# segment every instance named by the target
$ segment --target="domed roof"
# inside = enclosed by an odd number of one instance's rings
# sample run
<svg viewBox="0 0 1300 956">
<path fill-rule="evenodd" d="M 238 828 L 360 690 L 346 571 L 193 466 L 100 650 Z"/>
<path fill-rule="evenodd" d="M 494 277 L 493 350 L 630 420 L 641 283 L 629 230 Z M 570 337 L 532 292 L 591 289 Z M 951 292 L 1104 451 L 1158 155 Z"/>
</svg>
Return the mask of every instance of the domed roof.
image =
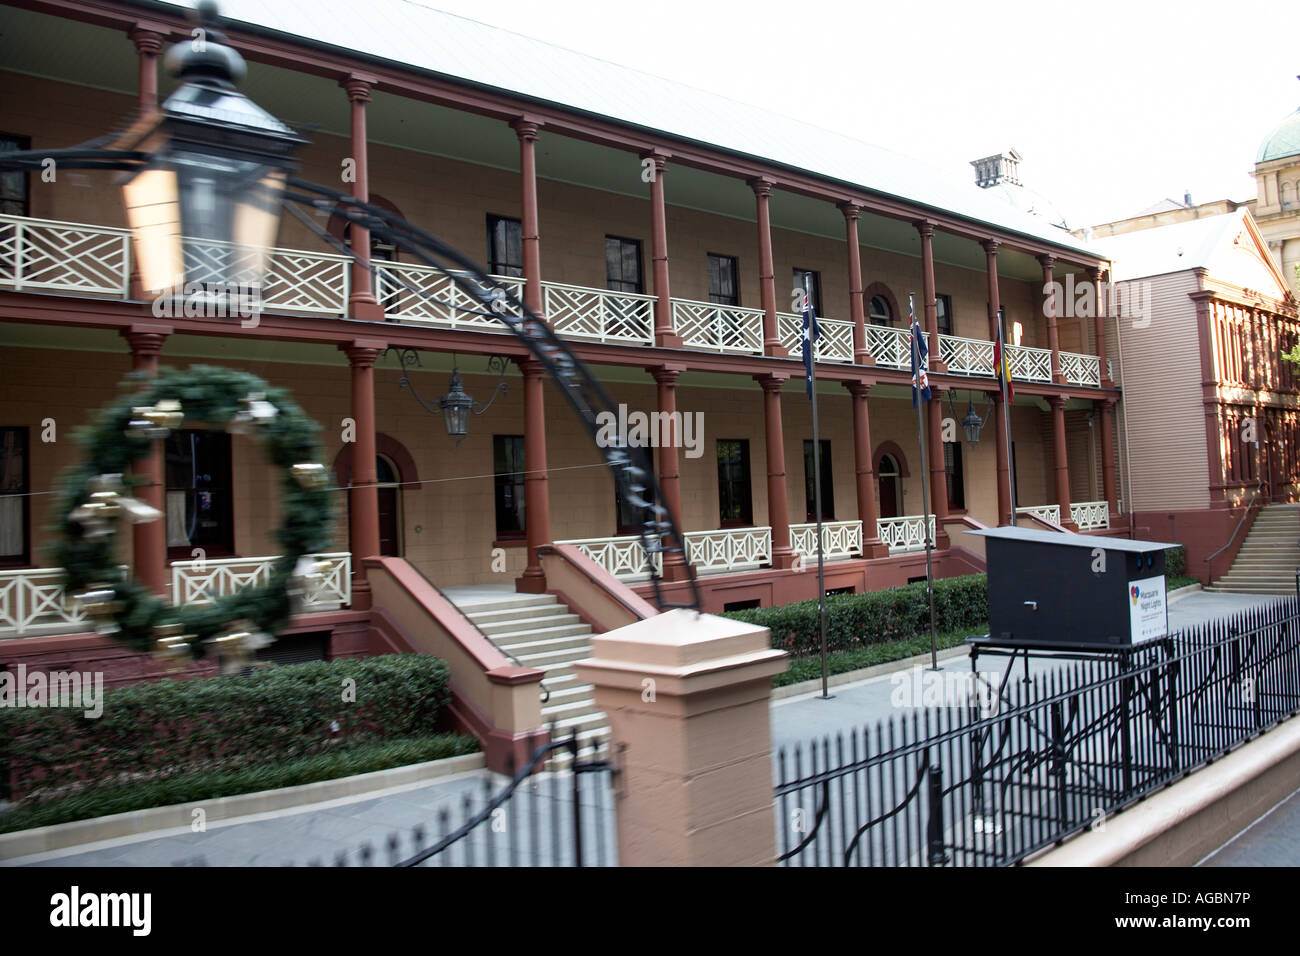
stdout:
<svg viewBox="0 0 1300 956">
<path fill-rule="evenodd" d="M 1294 155 L 1300 154 L 1300 108 L 1283 120 L 1263 141 L 1257 155 L 1256 163 L 1261 163 Z"/>
</svg>

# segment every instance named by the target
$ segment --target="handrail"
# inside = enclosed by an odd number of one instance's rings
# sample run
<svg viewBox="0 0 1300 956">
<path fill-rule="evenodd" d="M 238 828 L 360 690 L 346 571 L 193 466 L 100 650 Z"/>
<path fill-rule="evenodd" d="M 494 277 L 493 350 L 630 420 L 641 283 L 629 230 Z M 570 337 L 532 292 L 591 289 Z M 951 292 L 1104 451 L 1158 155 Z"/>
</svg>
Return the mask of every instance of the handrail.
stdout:
<svg viewBox="0 0 1300 956">
<path fill-rule="evenodd" d="M 517 666 L 526 668 L 516 656 L 506 649 L 501 647 L 491 636 L 487 634 L 446 595 L 438 585 L 434 582 L 417 566 L 412 562 L 407 562 L 409 566 L 453 608 L 467 624 L 477 632 L 504 656 Z M 550 692 L 545 683 L 545 676 L 539 683 L 542 689 L 542 704 L 550 703 Z"/>
<path fill-rule="evenodd" d="M 1228 549 L 1233 544 L 1245 521 L 1263 494 L 1264 487 L 1261 483 L 1256 490 L 1228 540 L 1222 547 L 1202 560 L 1209 565 L 1207 576 L 1209 585 L 1213 583 L 1213 559 Z"/>
<path fill-rule="evenodd" d="M 538 547 L 538 556 L 549 556 L 554 555 L 562 560 L 593 583 L 598 584 L 590 574 L 587 569 L 583 568 L 561 549 L 553 543 Z M 643 612 L 629 604 L 621 594 L 601 588 L 605 593 L 636 618 L 644 620 L 645 616 Z"/>
</svg>

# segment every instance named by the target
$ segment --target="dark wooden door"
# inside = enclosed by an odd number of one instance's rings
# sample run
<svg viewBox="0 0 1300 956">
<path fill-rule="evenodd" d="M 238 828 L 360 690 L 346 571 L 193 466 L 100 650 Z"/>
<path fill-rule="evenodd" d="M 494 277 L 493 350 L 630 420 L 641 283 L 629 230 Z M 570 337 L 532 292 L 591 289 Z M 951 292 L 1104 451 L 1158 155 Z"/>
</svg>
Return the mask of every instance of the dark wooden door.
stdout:
<svg viewBox="0 0 1300 956">
<path fill-rule="evenodd" d="M 398 499 L 399 489 L 395 487 L 381 487 L 377 487 L 380 548 L 380 554 L 384 556 L 400 556 Z"/>
</svg>

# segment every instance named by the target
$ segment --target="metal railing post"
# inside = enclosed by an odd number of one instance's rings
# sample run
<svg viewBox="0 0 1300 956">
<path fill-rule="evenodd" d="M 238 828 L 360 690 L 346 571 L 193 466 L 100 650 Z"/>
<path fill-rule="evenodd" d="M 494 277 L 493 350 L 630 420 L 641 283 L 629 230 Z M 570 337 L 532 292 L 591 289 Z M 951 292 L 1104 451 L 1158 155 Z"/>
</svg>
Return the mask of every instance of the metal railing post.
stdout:
<svg viewBox="0 0 1300 956">
<path fill-rule="evenodd" d="M 928 862 L 930 866 L 938 866 L 946 864 L 949 858 L 944 846 L 943 794 L 942 768 L 936 760 L 930 764 L 928 782 L 928 796 L 929 800 L 927 830 Z"/>
</svg>

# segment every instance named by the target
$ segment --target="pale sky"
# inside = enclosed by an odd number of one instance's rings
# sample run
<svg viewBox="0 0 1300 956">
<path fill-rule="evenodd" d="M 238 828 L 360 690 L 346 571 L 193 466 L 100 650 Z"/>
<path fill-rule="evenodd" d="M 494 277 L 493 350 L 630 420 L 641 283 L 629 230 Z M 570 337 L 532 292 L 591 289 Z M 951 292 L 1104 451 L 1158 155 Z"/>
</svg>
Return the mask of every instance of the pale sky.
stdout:
<svg viewBox="0 0 1300 956">
<path fill-rule="evenodd" d="M 1189 190 L 1194 202 L 1254 197 L 1253 162 L 1263 136 L 1300 104 L 1296 11 L 1280 0 L 1187 0 L 1181 3 L 1104 0 L 1089 4 L 1004 0 L 856 3 L 846 0 L 728 3 L 704 0 L 422 0 L 425 4 L 792 116 L 917 158 L 956 178 L 974 183 L 970 161 L 1013 146 L 1021 153 L 1023 183 L 1052 199 L 1073 228 L 1130 216 L 1165 197 L 1180 199 Z"/>
</svg>

